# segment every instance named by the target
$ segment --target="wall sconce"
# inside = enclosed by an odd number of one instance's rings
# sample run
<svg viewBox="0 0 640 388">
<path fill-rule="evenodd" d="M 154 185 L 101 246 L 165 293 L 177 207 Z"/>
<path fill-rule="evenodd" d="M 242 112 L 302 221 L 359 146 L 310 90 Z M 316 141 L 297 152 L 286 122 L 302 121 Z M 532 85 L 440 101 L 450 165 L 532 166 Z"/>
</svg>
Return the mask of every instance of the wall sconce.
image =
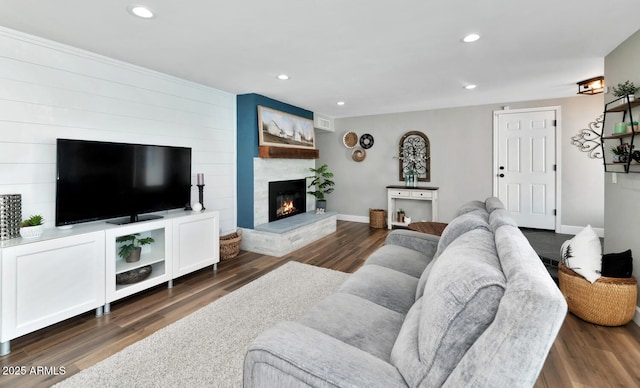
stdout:
<svg viewBox="0 0 640 388">
<path fill-rule="evenodd" d="M 590 95 L 602 93 L 604 92 L 604 76 L 600 76 L 578 82 L 578 94 L 585 94 Z"/>
</svg>

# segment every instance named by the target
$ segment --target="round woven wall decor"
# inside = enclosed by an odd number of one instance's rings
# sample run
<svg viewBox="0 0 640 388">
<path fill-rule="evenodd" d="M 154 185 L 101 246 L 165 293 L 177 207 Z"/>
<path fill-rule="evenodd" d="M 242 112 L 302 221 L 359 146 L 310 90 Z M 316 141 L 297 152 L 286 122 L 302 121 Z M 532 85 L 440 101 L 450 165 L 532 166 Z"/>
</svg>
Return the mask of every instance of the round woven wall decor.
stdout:
<svg viewBox="0 0 640 388">
<path fill-rule="evenodd" d="M 366 152 L 364 149 L 358 148 L 352 152 L 352 159 L 357 162 L 359 162 L 363 161 L 366 157 Z"/>
<path fill-rule="evenodd" d="M 344 133 L 343 140 L 343 142 L 344 146 L 348 148 L 352 148 L 356 146 L 358 143 L 358 136 L 355 132 L 351 131 Z"/>
</svg>

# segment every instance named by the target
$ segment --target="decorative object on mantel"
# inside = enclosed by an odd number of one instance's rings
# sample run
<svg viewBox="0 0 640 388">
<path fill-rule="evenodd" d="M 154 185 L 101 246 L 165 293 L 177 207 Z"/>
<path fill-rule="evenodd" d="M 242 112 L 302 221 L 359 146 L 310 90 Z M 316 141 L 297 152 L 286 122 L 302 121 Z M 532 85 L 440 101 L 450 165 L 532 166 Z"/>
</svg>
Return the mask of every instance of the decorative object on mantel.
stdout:
<svg viewBox="0 0 640 388">
<path fill-rule="evenodd" d="M 220 261 L 230 260 L 237 257 L 240 251 L 240 247 L 242 239 L 242 229 L 237 229 L 236 232 L 231 233 L 223 236 L 220 236 L 219 241 Z"/>
<path fill-rule="evenodd" d="M 23 220 L 20 224 L 20 228 L 19 232 L 21 237 L 27 239 L 40 237 L 44 232 L 44 218 L 40 215 L 32 215 L 29 219 Z"/>
<path fill-rule="evenodd" d="M 21 194 L 2 194 L 0 197 L 0 241 L 7 240 L 19 237 L 22 210 L 21 205 Z"/>
<path fill-rule="evenodd" d="M 424 133 L 417 131 L 411 131 L 404 134 L 400 140 L 399 145 L 399 181 L 407 181 L 407 174 L 411 174 L 410 178 L 412 186 L 416 186 L 418 181 L 430 182 L 430 143 L 428 138 Z"/>
<path fill-rule="evenodd" d="M 373 145 L 374 143 L 374 139 L 372 135 L 368 134 L 363 134 L 360 138 L 359 142 L 361 147 L 366 150 L 366 149 L 370 149 Z"/>
<path fill-rule="evenodd" d="M 350 149 L 354 147 L 358 144 L 358 136 L 355 132 L 351 131 L 344 133 L 343 139 L 343 143 L 345 147 Z"/>
<path fill-rule="evenodd" d="M 604 115 L 600 115 L 593 122 L 589 123 L 589 127 L 579 131 L 579 133 L 571 138 L 571 144 L 577 146 L 581 152 L 586 152 L 591 159 L 603 159 L 600 134 L 602 130 L 603 119 Z"/>
<path fill-rule="evenodd" d="M 316 209 L 326 209 L 326 202 L 325 195 L 333 192 L 335 183 L 331 178 L 333 178 L 333 173 L 329 172 L 327 164 L 324 164 L 317 168 L 308 169 L 316 175 L 309 176 L 305 177 L 312 180 L 308 186 L 308 188 L 314 188 L 315 190 L 306 192 L 316 197 Z"/>
<path fill-rule="evenodd" d="M 359 162 L 363 161 L 366 157 L 366 152 L 365 150 L 360 148 L 357 148 L 353 150 L 352 155 L 352 159 L 357 162 Z"/>
<path fill-rule="evenodd" d="M 315 149 L 315 134 L 312 120 L 261 106 L 258 106 L 259 145 L 299 148 Z"/>
</svg>

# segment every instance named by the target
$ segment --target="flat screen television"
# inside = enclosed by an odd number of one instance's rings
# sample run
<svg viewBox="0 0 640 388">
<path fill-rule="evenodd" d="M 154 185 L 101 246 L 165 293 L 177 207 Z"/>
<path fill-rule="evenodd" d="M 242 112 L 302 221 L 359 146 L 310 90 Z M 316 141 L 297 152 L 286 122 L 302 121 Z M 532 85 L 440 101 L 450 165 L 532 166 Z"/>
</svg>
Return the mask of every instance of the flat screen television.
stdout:
<svg viewBox="0 0 640 388">
<path fill-rule="evenodd" d="M 190 203 L 191 179 L 191 148 L 167 146 L 118 143 L 64 139 L 57 139 L 56 219 L 56 227 L 86 222 L 127 217 L 125 220 L 115 220 L 116 223 L 134 222 L 157 217 L 158 216 L 141 216 L 147 213 L 183 208 Z"/>
</svg>

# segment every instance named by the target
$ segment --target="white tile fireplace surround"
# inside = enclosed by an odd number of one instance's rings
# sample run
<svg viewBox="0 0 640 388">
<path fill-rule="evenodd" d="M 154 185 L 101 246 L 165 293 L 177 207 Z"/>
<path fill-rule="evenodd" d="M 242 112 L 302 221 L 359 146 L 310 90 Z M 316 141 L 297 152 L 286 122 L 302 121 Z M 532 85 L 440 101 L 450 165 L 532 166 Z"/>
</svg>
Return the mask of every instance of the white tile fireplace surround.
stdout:
<svg viewBox="0 0 640 388">
<path fill-rule="evenodd" d="M 243 237 L 240 249 L 280 257 L 285 255 L 331 233 L 336 231 L 337 215 L 334 213 L 326 214 L 315 219 L 315 197 L 307 194 L 306 203 L 306 213 L 301 214 L 273 222 L 278 223 L 286 222 L 288 226 L 280 231 L 276 224 L 272 229 L 269 225 L 269 182 L 286 180 L 301 179 L 312 174 L 309 169 L 315 167 L 315 161 L 306 159 L 282 159 L 254 158 L 254 229 L 243 229 Z M 300 220 L 299 227 L 292 228 L 290 224 L 295 223 Z"/>
<path fill-rule="evenodd" d="M 268 209 L 269 205 L 269 182 L 286 180 L 301 179 L 312 174 L 308 168 L 315 168 L 315 160 L 299 159 L 272 159 L 254 158 L 254 227 L 268 223 L 269 221 Z M 315 210 L 315 197 L 307 194 L 306 205 L 306 211 L 311 211 Z"/>
</svg>

